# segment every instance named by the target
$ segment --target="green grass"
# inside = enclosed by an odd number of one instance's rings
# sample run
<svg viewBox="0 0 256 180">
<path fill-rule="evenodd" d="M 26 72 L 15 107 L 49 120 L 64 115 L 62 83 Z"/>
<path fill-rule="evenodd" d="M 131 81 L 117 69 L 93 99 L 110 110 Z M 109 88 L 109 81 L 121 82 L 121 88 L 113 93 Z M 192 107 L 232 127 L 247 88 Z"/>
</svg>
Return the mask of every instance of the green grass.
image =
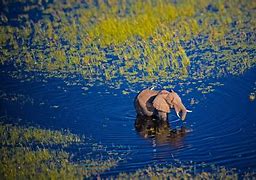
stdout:
<svg viewBox="0 0 256 180">
<path fill-rule="evenodd" d="M 32 2 L 33 6 L 23 5 L 26 12 L 36 7 L 43 13 L 42 18 L 35 22 L 31 21 L 27 16 L 22 24 L 20 18 L 27 15 L 22 15 L 15 20 L 21 24 L 17 27 L 6 25 L 0 25 L 0 38 L 1 52 L 0 63 L 12 63 L 18 68 L 25 67 L 29 71 L 34 70 L 47 72 L 51 74 L 58 72 L 76 73 L 81 74 L 85 79 L 94 82 L 107 82 L 111 87 L 120 88 L 120 83 L 127 83 L 134 92 L 133 84 L 142 82 L 151 83 L 159 82 L 164 83 L 171 83 L 175 80 L 192 79 L 196 80 L 211 77 L 222 77 L 228 74 L 238 75 L 255 66 L 256 62 L 255 55 L 255 14 L 253 10 L 256 6 L 253 0 L 245 1 L 217 0 L 213 1 L 203 0 L 185 0 L 179 1 L 175 4 L 168 0 L 121 1 L 117 0 L 101 1 L 96 5 L 92 0 L 85 3 L 78 0 L 65 3 L 56 0 L 44 9 L 40 2 Z M 216 12 L 209 10 L 210 5 L 219 11 Z M 6 21 L 7 17 L 3 13 L 0 18 Z M 9 8 L 7 1 L 5 6 Z M 113 58 L 106 58 L 113 55 Z"/>
<path fill-rule="evenodd" d="M 87 143 L 85 139 L 68 131 L 56 131 L 32 127 L 24 127 L 8 124 L 0 124 L 0 176 L 5 179 L 32 179 L 36 178 L 43 179 L 61 179 L 65 178 L 72 179 L 81 179 L 95 176 L 100 173 L 108 169 L 117 165 L 117 160 L 107 156 L 105 160 L 82 157 L 79 161 L 72 160 L 77 150 L 73 152 L 68 151 L 69 146 L 76 146 L 78 149 L 85 146 L 89 149 L 89 144 L 94 150 L 97 153 L 98 144 L 91 144 Z"/>
<path fill-rule="evenodd" d="M 9 125 L 1 125 L 0 128 L 0 133 L 1 137 L 0 138 L 0 142 L 1 146 L 6 146 L 11 145 L 13 146 L 17 144 L 27 145 L 28 142 L 35 143 L 35 144 L 54 145 L 63 145 L 67 146 L 73 143 L 81 143 L 85 140 L 80 137 L 71 133 L 68 131 L 65 132 L 57 131 L 50 130 L 40 129 L 32 127 L 22 128 L 17 126 Z"/>
<path fill-rule="evenodd" d="M 171 165 L 167 165 L 163 166 L 156 165 L 156 166 L 149 167 L 144 169 L 140 169 L 134 172 L 130 173 L 121 173 L 114 179 L 196 179 L 197 180 L 202 179 L 238 179 L 238 175 L 234 169 L 233 170 L 225 169 L 224 167 L 220 168 L 214 167 L 216 166 L 209 167 L 210 171 L 203 170 L 200 172 L 195 172 L 196 170 L 196 166 L 191 166 L 193 165 L 177 167 Z M 202 168 L 206 170 L 206 167 Z"/>
</svg>

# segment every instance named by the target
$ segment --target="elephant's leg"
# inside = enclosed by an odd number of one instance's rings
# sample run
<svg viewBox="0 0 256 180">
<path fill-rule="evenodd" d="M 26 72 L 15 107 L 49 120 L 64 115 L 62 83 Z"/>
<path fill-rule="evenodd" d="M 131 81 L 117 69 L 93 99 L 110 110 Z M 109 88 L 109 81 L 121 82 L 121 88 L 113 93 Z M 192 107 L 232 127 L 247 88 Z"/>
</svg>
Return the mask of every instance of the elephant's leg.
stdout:
<svg viewBox="0 0 256 180">
<path fill-rule="evenodd" d="M 160 120 L 167 121 L 167 119 L 168 117 L 166 112 L 158 111 L 158 116 Z"/>
</svg>

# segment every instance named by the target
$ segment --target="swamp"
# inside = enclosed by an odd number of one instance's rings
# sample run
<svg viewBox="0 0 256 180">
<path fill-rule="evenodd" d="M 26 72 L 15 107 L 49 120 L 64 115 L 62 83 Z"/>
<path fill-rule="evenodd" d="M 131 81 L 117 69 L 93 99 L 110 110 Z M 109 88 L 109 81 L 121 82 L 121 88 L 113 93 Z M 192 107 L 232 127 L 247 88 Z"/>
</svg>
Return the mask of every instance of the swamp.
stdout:
<svg viewBox="0 0 256 180">
<path fill-rule="evenodd" d="M 0 0 L 0 179 L 219 179 L 256 179 L 256 17 L 256 0 Z M 168 122 L 161 122 L 156 119 L 142 119 L 137 117 L 134 105 L 134 99 L 141 90 L 147 88 L 174 90 L 178 93 L 184 105 L 190 110 L 185 121 L 181 121 L 172 109 L 168 116 Z"/>
</svg>

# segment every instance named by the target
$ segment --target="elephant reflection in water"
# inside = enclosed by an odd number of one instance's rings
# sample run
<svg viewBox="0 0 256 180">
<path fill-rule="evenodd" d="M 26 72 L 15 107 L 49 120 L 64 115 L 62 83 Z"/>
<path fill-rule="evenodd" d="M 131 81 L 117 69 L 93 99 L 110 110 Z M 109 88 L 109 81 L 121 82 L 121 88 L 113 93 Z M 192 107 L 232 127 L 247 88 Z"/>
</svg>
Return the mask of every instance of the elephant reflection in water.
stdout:
<svg viewBox="0 0 256 180">
<path fill-rule="evenodd" d="M 145 138 L 149 138 L 154 137 L 156 141 L 157 144 L 170 143 L 175 146 L 181 146 L 182 144 L 182 140 L 188 132 L 188 131 L 189 130 L 184 127 L 179 128 L 181 129 L 171 129 L 168 121 L 160 121 L 152 117 L 146 116 L 137 115 L 137 117 L 135 123 L 135 128 L 138 133 Z"/>
</svg>

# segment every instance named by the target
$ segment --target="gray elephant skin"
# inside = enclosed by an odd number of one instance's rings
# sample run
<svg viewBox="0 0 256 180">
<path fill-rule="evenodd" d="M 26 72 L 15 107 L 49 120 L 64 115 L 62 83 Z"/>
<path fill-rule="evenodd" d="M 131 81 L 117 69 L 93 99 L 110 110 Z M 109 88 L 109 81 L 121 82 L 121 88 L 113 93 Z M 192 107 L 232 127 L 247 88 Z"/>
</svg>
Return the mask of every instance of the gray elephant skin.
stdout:
<svg viewBox="0 0 256 180">
<path fill-rule="evenodd" d="M 186 109 L 186 108 L 183 104 L 181 99 L 177 93 L 172 90 L 170 92 L 166 90 L 155 91 L 155 90 L 148 89 L 144 89 L 135 97 L 134 104 L 137 114 L 143 116 L 147 116 L 151 117 L 152 116 L 156 116 L 158 119 L 166 121 L 168 118 L 168 114 L 172 108 L 174 108 L 177 115 L 181 120 L 185 120 L 187 113 L 192 111 Z"/>
</svg>

